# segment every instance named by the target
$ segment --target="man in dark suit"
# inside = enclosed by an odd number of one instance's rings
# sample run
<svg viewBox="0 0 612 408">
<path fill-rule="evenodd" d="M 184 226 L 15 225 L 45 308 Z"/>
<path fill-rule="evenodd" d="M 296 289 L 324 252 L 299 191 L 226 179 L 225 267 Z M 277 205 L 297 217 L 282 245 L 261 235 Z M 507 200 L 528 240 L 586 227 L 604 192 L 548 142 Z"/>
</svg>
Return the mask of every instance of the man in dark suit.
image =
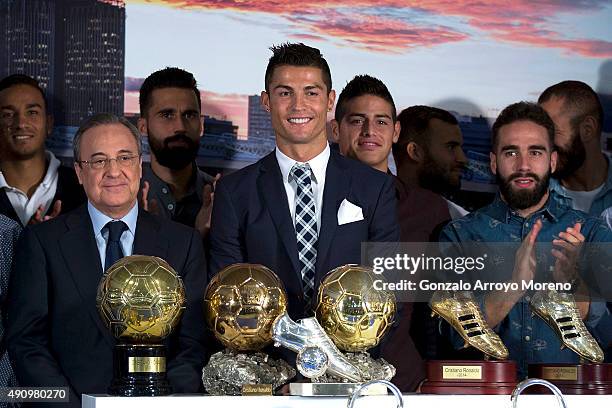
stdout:
<svg viewBox="0 0 612 408">
<path fill-rule="evenodd" d="M 399 233 L 395 211 L 395 201 L 392 178 L 361 163 L 344 157 L 329 148 L 326 132 L 326 117 L 333 107 L 335 96 L 327 63 L 318 50 L 301 44 L 285 44 L 272 48 L 273 54 L 266 69 L 265 88 L 261 95 L 262 104 L 270 111 L 276 136 L 276 150 L 256 163 L 221 179 L 216 188 L 210 235 L 211 245 L 211 274 L 235 262 L 260 263 L 272 269 L 282 280 L 288 293 L 289 313 L 294 319 L 312 315 L 313 297 L 321 280 L 329 270 L 346 263 L 361 263 L 361 243 L 368 241 L 398 241 Z"/>
<path fill-rule="evenodd" d="M 5 215 L 23 225 L 40 222 L 76 208 L 86 201 L 83 191 L 79 185 L 73 168 L 62 166 L 52 152 L 45 150 L 45 139 L 52 132 L 53 124 L 52 116 L 47 113 L 47 103 L 43 92 L 34 78 L 20 74 L 15 74 L 2 79 L 0 83 L 0 213 Z"/>
<path fill-rule="evenodd" d="M 96 291 L 103 272 L 119 257 L 133 254 L 154 255 L 165 259 L 183 279 L 186 289 L 187 307 L 179 327 L 168 340 L 168 377 L 175 392 L 198 392 L 201 387 L 200 375 L 206 356 L 202 337 L 205 331 L 200 300 L 206 284 L 206 271 L 201 239 L 194 229 L 155 216 L 138 209 L 137 196 L 142 171 L 140 136 L 136 128 L 123 118 L 108 114 L 99 114 L 87 121 L 78 131 L 74 140 L 75 169 L 88 197 L 88 204 L 47 222 L 27 228 L 18 246 L 15 266 L 9 288 L 7 328 L 8 348 L 20 384 L 24 386 L 68 386 L 70 390 L 70 406 L 80 406 L 81 393 L 105 393 L 112 379 L 112 352 L 115 341 L 99 316 L 96 306 Z"/>
</svg>

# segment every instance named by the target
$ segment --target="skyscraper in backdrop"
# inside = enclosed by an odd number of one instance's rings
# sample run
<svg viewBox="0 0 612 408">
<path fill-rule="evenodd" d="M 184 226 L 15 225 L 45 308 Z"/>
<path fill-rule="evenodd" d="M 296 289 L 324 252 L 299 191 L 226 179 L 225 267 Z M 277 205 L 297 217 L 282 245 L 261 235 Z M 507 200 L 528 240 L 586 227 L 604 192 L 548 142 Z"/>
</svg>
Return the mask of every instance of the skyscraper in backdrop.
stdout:
<svg viewBox="0 0 612 408">
<path fill-rule="evenodd" d="M 122 115 L 124 110 L 125 24 L 125 2 L 120 0 L 0 0 L 0 77 L 21 72 L 36 78 L 47 93 L 51 108 L 54 112 L 56 124 L 63 126 L 79 126 L 84 119 L 98 112 L 109 112 Z"/>
</svg>

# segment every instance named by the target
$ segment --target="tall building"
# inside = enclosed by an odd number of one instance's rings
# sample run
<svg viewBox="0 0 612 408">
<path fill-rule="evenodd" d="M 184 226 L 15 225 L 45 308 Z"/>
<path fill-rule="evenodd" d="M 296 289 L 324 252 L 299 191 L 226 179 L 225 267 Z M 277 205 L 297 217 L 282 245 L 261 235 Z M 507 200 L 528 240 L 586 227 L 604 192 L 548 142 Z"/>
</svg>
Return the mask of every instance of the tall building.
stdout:
<svg viewBox="0 0 612 408">
<path fill-rule="evenodd" d="M 225 120 L 221 120 L 216 118 L 205 115 L 204 118 L 204 134 L 215 134 L 217 135 L 230 134 L 237 138 L 238 130 L 238 126 L 234 125 L 232 121 Z"/>
<path fill-rule="evenodd" d="M 55 2 L 47 0 L 0 0 L 0 78 L 16 73 L 26 74 L 35 78 L 48 93 L 53 93 L 54 57 L 54 35 L 56 20 L 56 7 Z"/>
<path fill-rule="evenodd" d="M 248 137 L 270 138 L 274 138 L 275 134 L 272 126 L 270 113 L 266 111 L 261 104 L 259 95 L 253 95 L 248 97 Z"/>
<path fill-rule="evenodd" d="M 55 123 L 64 126 L 78 126 L 86 118 L 97 112 L 109 112 L 123 115 L 125 42 L 125 5 L 123 0 L 0 0 L 0 77 L 16 73 L 24 73 L 37 79 L 46 90 L 55 118 Z"/>
<path fill-rule="evenodd" d="M 62 85 L 59 97 L 64 104 L 56 113 L 60 122 L 66 125 L 78 126 L 84 119 L 98 112 L 109 112 L 122 116 L 124 105 L 125 16 L 124 1 L 63 0 L 63 19 L 57 33 L 61 35 L 61 46 L 57 53 L 56 64 L 64 64 L 56 76 L 57 83 Z"/>
</svg>

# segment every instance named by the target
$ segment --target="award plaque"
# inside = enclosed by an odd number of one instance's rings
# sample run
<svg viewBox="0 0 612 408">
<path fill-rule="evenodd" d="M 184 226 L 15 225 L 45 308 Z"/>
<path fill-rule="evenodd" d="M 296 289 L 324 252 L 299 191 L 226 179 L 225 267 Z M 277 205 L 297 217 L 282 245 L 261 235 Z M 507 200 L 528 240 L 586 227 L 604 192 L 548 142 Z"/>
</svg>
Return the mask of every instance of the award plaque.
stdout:
<svg viewBox="0 0 612 408">
<path fill-rule="evenodd" d="M 549 290 L 537 292 L 532 298 L 530 305 L 533 312 L 547 323 L 555 332 L 564 346 L 570 349 L 580 356 L 581 363 L 577 364 L 559 363 L 552 364 L 542 363 L 529 365 L 528 370 L 529 377 L 537 377 L 548 381 L 556 385 L 564 394 L 612 394 L 612 364 L 603 364 L 604 354 L 597 342 L 588 331 L 581 318 L 573 294 Z M 546 390 L 542 387 L 533 387 L 532 393 L 540 393 Z"/>
<path fill-rule="evenodd" d="M 287 297 L 282 281 L 269 269 L 261 265 L 241 263 L 228 266 L 213 277 L 206 290 L 204 301 L 205 318 L 216 339 L 226 347 L 223 351 L 213 354 L 203 370 L 202 379 L 204 387 L 210 395 L 272 395 L 274 391 L 289 381 L 297 372 L 282 359 L 274 360 L 260 350 L 272 343 L 272 325 L 275 319 L 286 311 Z"/>
<path fill-rule="evenodd" d="M 511 394 L 517 383 L 516 371 L 517 367 L 514 361 L 485 361 L 463 360 L 435 360 L 428 361 L 426 371 L 427 379 L 421 387 L 421 393 L 426 394 L 473 394 L 484 395 Z"/>
<path fill-rule="evenodd" d="M 599 395 L 612 394 L 612 364 L 600 363 L 568 364 L 556 363 L 554 364 L 530 364 L 528 369 L 529 377 L 544 379 L 554 384 L 565 394 L 577 395 L 586 394 L 595 394 Z M 536 393 L 545 393 L 546 389 L 542 387 L 533 387 L 529 392 Z"/>
<path fill-rule="evenodd" d="M 121 259 L 111 266 L 103 275 L 97 294 L 97 306 L 102 319 L 119 343 L 115 346 L 113 356 L 113 379 L 108 391 L 110 395 L 129 396 L 155 396 L 172 394 L 172 389 L 166 377 L 166 350 L 163 341 L 177 325 L 184 309 L 185 297 L 184 287 L 182 281 L 175 271 L 162 259 L 150 256 L 133 255 Z"/>
<path fill-rule="evenodd" d="M 421 387 L 421 392 L 431 394 L 510 394 L 517 383 L 516 369 L 516 362 L 504 360 L 508 357 L 508 351 L 498 335 L 492 331 L 484 319 L 477 303 L 471 292 L 436 291 L 430 302 L 433 314 L 439 316 L 448 322 L 464 339 L 466 347 L 472 346 L 484 353 L 486 360 L 453 360 L 427 361 L 426 366 L 427 379 Z"/>
</svg>

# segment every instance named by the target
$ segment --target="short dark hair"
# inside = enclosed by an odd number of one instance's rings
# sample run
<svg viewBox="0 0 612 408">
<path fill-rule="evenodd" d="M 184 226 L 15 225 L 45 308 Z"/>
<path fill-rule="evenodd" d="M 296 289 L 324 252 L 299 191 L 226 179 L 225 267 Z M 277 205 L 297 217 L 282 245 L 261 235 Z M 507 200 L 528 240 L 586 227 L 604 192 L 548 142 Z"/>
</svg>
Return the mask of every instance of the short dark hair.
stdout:
<svg viewBox="0 0 612 408">
<path fill-rule="evenodd" d="M 269 60 L 265 74 L 265 90 L 269 93 L 269 87 L 272 76 L 276 67 L 284 65 L 307 67 L 313 67 L 321 69 L 323 81 L 327 88 L 328 94 L 332 89 L 331 73 L 327 62 L 323 57 L 319 49 L 308 46 L 302 43 L 283 43 L 285 44 L 275 45 L 269 48 L 273 53 Z"/>
<path fill-rule="evenodd" d="M 386 85 L 380 80 L 374 77 L 367 75 L 357 75 L 350 81 L 349 81 L 340 94 L 337 103 L 335 111 L 335 121 L 340 122 L 346 114 L 346 104 L 351 100 L 360 96 L 369 95 L 380 97 L 391 105 L 392 117 L 394 123 L 396 120 L 396 108 L 392 97 Z"/>
<path fill-rule="evenodd" d="M 555 129 L 553 121 L 544 109 L 537 104 L 523 101 L 512 104 L 503 109 L 492 126 L 492 148 L 494 153 L 497 145 L 500 127 L 516 122 L 523 121 L 530 121 L 546 129 L 551 147 L 554 148 L 554 141 Z"/>
<path fill-rule="evenodd" d="M 562 98 L 564 101 L 564 107 L 572 116 L 570 120 L 571 125 L 575 128 L 588 115 L 592 116 L 596 119 L 600 132 L 603 128 L 604 114 L 601 102 L 597 94 L 590 86 L 583 82 L 574 80 L 566 80 L 549 87 L 541 94 L 538 100 L 539 105 L 554 97 Z"/>
<path fill-rule="evenodd" d="M 399 114 L 397 118 L 400 123 L 401 127 L 400 133 L 397 142 L 392 145 L 392 150 L 395 162 L 399 164 L 407 157 L 406 146 L 411 142 L 415 142 L 424 147 L 429 145 L 429 134 L 428 132 L 431 120 L 435 118 L 451 125 L 458 125 L 457 119 L 448 111 L 435 107 L 420 105 L 415 105 L 405 109 Z"/>
<path fill-rule="evenodd" d="M 82 137 L 85 132 L 93 128 L 104 125 L 112 125 L 116 124 L 125 126 L 130 131 L 136 142 L 138 150 L 138 154 L 142 155 L 142 145 L 141 136 L 137 128 L 123 116 L 118 116 L 111 113 L 99 113 L 87 119 L 78 129 L 73 139 L 73 150 L 74 160 L 78 162 L 81 160 L 80 151 L 80 147 Z"/>
<path fill-rule="evenodd" d="M 143 118 L 151 102 L 151 95 L 154 90 L 164 88 L 179 88 L 192 90 L 197 98 L 199 108 L 201 109 L 201 98 L 200 93 L 197 87 L 197 83 L 192 73 L 176 67 L 167 67 L 153 73 L 146 78 L 141 86 L 139 96 L 140 114 Z"/>
<path fill-rule="evenodd" d="M 0 80 L 0 92 L 13 86 L 20 85 L 27 85 L 32 87 L 38 90 L 43 98 L 45 111 L 47 110 L 47 100 L 44 92 L 37 81 L 33 78 L 27 75 L 23 74 L 14 74 L 6 77 Z"/>
</svg>

